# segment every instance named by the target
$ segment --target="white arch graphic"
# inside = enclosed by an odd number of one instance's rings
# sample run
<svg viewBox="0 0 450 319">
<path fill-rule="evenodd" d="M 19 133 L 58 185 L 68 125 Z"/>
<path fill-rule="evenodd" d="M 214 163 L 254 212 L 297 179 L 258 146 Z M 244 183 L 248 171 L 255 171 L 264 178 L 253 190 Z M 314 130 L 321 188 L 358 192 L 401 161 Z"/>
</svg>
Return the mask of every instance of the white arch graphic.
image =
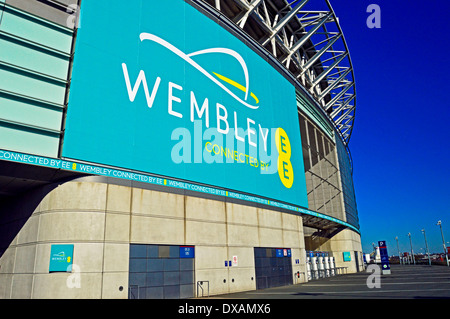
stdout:
<svg viewBox="0 0 450 319">
<path fill-rule="evenodd" d="M 236 52 L 230 49 L 224 48 L 214 48 L 206 49 L 187 54 L 183 52 L 179 49 L 170 43 L 163 39 L 153 34 L 147 33 L 140 33 L 140 41 L 149 40 L 155 42 L 163 46 L 171 51 L 187 62 L 215 83 L 225 91 L 239 102 L 249 108 L 258 110 L 259 106 L 252 105 L 243 100 L 233 93 L 212 75 L 203 68 L 190 57 L 193 56 L 210 53 L 221 53 L 233 56 L 240 64 L 243 70 L 246 82 L 245 100 L 247 99 L 249 90 L 249 81 L 248 70 L 245 62 L 243 58 Z"/>
</svg>

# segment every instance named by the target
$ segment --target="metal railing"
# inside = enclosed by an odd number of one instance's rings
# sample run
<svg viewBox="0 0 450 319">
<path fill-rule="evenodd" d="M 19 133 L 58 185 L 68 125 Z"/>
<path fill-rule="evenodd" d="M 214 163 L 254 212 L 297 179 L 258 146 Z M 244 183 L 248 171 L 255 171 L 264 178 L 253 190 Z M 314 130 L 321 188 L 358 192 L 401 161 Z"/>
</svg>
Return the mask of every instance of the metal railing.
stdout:
<svg viewBox="0 0 450 319">
<path fill-rule="evenodd" d="M 130 285 L 128 289 L 128 298 L 131 299 L 139 299 L 139 286 L 137 285 Z M 133 292 L 133 288 L 137 288 L 137 296 L 135 296 Z"/>
<path fill-rule="evenodd" d="M 202 280 L 204 281 L 197 281 L 197 297 L 200 297 L 199 290 L 200 288 L 201 292 L 201 297 L 204 297 L 204 291 L 203 284 L 206 283 L 207 283 L 207 297 L 209 297 L 209 281 Z"/>
<path fill-rule="evenodd" d="M 309 275 L 308 273 L 308 278 L 310 278 L 313 280 L 330 277 L 338 275 L 347 274 L 347 271 L 348 267 L 336 267 L 328 269 L 323 269 L 311 270 Z"/>
</svg>

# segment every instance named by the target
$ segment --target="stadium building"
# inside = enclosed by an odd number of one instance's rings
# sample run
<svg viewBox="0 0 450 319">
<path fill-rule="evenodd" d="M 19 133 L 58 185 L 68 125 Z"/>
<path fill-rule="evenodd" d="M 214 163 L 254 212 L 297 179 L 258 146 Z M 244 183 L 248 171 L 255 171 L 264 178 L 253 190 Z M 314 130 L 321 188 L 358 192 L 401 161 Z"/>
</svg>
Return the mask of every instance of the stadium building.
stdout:
<svg viewBox="0 0 450 319">
<path fill-rule="evenodd" d="M 0 0 L 0 298 L 190 298 L 300 283 L 344 272 L 351 273 L 363 270 L 361 241 L 352 175 L 352 163 L 348 145 L 354 124 L 356 91 L 350 54 L 336 16 L 328 0 L 217 0 L 131 1 L 107 0 Z"/>
</svg>

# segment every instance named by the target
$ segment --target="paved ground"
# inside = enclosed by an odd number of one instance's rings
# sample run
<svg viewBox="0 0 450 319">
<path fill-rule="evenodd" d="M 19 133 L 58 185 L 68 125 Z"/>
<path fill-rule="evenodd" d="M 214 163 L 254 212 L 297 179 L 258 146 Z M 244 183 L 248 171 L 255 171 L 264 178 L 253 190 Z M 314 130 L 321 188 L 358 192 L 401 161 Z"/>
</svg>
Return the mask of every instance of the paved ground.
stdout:
<svg viewBox="0 0 450 319">
<path fill-rule="evenodd" d="M 342 275 L 318 280 L 310 281 L 306 283 L 274 288 L 215 296 L 213 298 L 238 299 L 323 299 L 329 298 L 336 299 L 342 298 L 349 299 L 383 298 L 390 299 L 400 298 L 405 299 L 450 298 L 450 268 L 445 266 L 401 265 L 391 265 L 391 274 L 380 276 L 381 288 L 368 288 L 367 283 L 368 277 L 373 273 L 365 272 L 354 274 Z M 374 279 L 369 282 L 375 283 Z"/>
</svg>

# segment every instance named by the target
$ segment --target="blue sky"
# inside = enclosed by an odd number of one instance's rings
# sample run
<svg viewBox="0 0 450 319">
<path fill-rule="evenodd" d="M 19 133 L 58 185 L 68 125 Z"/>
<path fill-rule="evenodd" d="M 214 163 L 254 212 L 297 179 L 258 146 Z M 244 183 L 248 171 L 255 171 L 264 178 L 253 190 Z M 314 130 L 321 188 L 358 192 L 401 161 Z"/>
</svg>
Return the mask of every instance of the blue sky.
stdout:
<svg viewBox="0 0 450 319">
<path fill-rule="evenodd" d="M 450 1 L 446 0 L 417 1 L 385 0 L 357 1 L 335 0 L 331 3 L 340 21 L 350 52 L 355 72 L 357 96 L 356 120 L 349 145 L 354 163 L 354 181 L 361 228 L 363 251 L 367 253 L 372 252 L 372 242 L 387 240 L 389 254 L 397 254 L 396 235 L 399 239 L 400 251 L 410 251 L 408 232 L 411 233 L 414 252 L 425 252 L 425 241 L 421 229 L 425 229 L 430 252 L 439 252 L 443 250 L 440 229 L 436 224 L 438 220 L 442 220 L 445 240 L 450 243 L 450 136 L 449 132 L 450 110 L 448 79 L 449 72 L 450 28 L 448 17 Z M 381 10 L 381 29 L 369 29 L 365 21 L 370 14 L 365 11 L 371 3 L 378 4 Z"/>
</svg>

